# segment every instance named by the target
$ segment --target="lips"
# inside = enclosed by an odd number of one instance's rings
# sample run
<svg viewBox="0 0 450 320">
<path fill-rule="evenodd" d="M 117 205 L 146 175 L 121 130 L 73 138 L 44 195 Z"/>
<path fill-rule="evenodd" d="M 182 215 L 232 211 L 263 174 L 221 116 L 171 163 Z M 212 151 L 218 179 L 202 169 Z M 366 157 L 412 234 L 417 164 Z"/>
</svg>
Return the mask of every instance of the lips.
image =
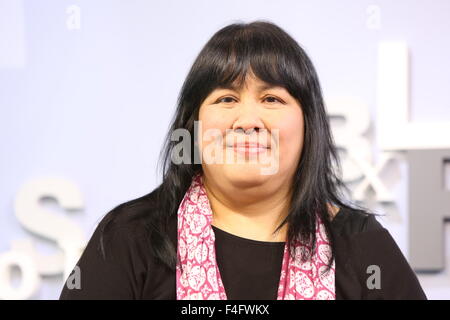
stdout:
<svg viewBox="0 0 450 320">
<path fill-rule="evenodd" d="M 240 140 L 234 142 L 234 144 L 232 139 L 229 144 L 228 142 L 226 145 L 226 147 L 240 148 L 257 148 L 270 149 L 270 148 L 269 144 L 264 142 L 265 141 L 238 141 Z"/>
<path fill-rule="evenodd" d="M 267 146 L 260 143 L 256 143 L 246 142 L 244 143 L 236 143 L 232 146 L 235 148 L 240 148 L 257 149 L 268 149 L 268 147 Z"/>
<path fill-rule="evenodd" d="M 228 147 L 233 149 L 235 153 L 241 154 L 247 156 L 255 155 L 264 153 L 268 151 L 269 147 L 260 143 L 256 143 L 247 142 L 243 143 L 236 143 L 233 145 Z"/>
</svg>

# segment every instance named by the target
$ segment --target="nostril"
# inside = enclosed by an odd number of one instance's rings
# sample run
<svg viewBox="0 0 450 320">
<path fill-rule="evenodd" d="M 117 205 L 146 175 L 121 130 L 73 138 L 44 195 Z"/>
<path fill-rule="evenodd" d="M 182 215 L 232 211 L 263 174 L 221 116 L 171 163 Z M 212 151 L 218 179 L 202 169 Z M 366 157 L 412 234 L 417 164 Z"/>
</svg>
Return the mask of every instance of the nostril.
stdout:
<svg viewBox="0 0 450 320">
<path fill-rule="evenodd" d="M 258 128 L 250 128 L 252 129 L 248 129 L 244 132 L 247 134 L 250 134 L 254 132 L 252 131 L 257 131 L 258 133 Z"/>
</svg>

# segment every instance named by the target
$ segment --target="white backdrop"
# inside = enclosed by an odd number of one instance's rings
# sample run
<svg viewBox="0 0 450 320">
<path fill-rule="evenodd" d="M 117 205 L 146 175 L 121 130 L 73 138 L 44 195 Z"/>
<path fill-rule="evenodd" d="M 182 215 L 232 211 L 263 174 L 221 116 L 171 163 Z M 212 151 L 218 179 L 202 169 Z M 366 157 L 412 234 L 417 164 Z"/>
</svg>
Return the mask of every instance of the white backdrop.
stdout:
<svg viewBox="0 0 450 320">
<path fill-rule="evenodd" d="M 450 0 L 355 1 L 313 0 L 181 1 L 44 0 L 38 1 L 0 0 L 0 256 L 10 250 L 13 243 L 24 239 L 32 242 L 39 254 L 49 257 L 59 254 L 55 241 L 28 232 L 15 216 L 14 202 L 17 195 L 29 181 L 50 177 L 62 178 L 71 182 L 79 192 L 82 209 L 66 212 L 56 200 L 43 199 L 41 206 L 56 217 L 65 218 L 84 234 L 86 241 L 103 215 L 118 204 L 150 192 L 157 184 L 160 177 L 156 171 L 157 157 L 174 110 L 177 96 L 189 68 L 202 46 L 219 28 L 236 21 L 270 20 L 289 32 L 305 49 L 315 63 L 327 101 L 342 96 L 358 99 L 366 104 L 374 122 L 376 115 L 377 48 L 381 41 L 401 41 L 407 44 L 410 55 L 410 121 L 450 121 L 450 103 L 448 97 L 450 78 Z M 400 159 L 384 171 L 383 179 L 390 182 L 390 189 L 395 196 L 395 203 L 388 207 L 370 200 L 370 191 L 367 196 L 372 208 L 389 215 L 379 221 L 389 229 L 403 252 L 407 255 L 407 165 Z M 429 299 L 450 299 L 450 227 L 446 225 L 447 270 L 438 274 L 418 275 Z M 56 299 L 63 285 L 63 274 L 42 276 L 33 299 Z M 373 144 L 375 161 L 378 149 L 374 126 L 368 134 Z M 12 272 L 12 284 L 20 286 L 18 272 Z M 446 183 L 450 190 L 450 166 L 446 166 Z"/>
</svg>

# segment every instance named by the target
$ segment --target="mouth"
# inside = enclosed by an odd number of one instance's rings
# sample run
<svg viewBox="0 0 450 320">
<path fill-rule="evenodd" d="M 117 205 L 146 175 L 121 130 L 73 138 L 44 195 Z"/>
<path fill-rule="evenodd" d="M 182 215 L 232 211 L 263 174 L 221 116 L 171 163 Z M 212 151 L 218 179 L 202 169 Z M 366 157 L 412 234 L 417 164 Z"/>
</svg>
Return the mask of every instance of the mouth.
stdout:
<svg viewBox="0 0 450 320">
<path fill-rule="evenodd" d="M 236 152 L 245 155 L 249 155 L 263 153 L 270 149 L 269 147 L 259 143 L 236 143 L 233 145 L 229 145 L 226 147 L 231 148 Z"/>
</svg>

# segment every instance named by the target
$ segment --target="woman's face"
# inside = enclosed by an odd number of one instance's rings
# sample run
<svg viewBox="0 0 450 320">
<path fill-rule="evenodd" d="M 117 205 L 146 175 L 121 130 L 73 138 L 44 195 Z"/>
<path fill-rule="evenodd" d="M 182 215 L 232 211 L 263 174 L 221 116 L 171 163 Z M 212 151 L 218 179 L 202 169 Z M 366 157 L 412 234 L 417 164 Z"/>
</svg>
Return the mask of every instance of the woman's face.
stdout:
<svg viewBox="0 0 450 320">
<path fill-rule="evenodd" d="M 199 114 L 199 133 L 198 144 L 202 159 L 202 168 L 206 175 L 217 181 L 226 182 L 238 187 L 257 185 L 275 177 L 279 181 L 287 182 L 293 176 L 300 158 L 304 139 L 304 122 L 303 113 L 299 102 L 282 87 L 271 87 L 250 73 L 247 77 L 242 88 L 217 88 L 209 94 L 200 107 Z M 259 147 L 254 146 L 259 143 Z"/>
</svg>

